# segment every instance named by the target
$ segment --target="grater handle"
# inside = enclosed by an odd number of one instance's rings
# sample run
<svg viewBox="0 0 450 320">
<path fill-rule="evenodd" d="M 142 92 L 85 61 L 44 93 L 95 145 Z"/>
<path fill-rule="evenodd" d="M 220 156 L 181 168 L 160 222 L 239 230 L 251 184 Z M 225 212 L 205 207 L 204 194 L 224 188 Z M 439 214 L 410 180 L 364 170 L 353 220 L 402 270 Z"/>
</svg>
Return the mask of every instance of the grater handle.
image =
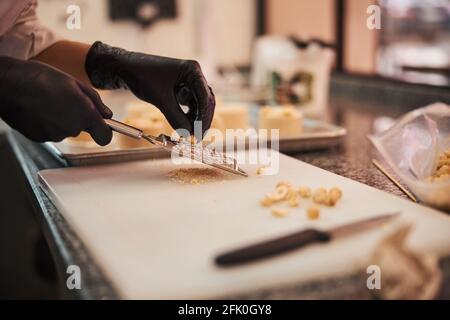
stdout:
<svg viewBox="0 0 450 320">
<path fill-rule="evenodd" d="M 132 138 L 137 139 L 141 139 L 143 136 L 143 131 L 139 129 L 126 124 L 112 119 L 104 119 L 105 122 L 112 130 L 125 135 Z"/>
</svg>

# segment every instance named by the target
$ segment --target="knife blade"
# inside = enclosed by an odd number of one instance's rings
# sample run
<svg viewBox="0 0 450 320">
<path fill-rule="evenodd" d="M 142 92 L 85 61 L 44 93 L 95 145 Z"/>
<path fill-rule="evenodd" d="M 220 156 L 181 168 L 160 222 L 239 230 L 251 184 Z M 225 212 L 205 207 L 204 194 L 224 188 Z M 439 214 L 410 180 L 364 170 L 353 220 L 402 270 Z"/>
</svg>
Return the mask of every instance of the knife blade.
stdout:
<svg viewBox="0 0 450 320">
<path fill-rule="evenodd" d="M 227 252 L 221 254 L 216 257 L 215 262 L 219 267 L 229 267 L 246 263 L 280 254 L 304 247 L 313 244 L 326 243 L 336 238 L 349 236 L 358 233 L 380 226 L 398 216 L 400 212 L 396 212 L 354 222 L 325 231 L 314 229 L 307 229 L 287 235 Z"/>
</svg>

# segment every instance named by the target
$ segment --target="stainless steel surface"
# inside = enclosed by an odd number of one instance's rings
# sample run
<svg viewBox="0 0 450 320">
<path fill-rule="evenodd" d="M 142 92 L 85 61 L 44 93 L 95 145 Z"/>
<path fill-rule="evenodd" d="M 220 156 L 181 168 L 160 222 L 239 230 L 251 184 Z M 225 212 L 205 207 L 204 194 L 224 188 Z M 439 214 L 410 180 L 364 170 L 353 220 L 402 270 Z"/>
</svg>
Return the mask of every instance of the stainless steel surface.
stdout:
<svg viewBox="0 0 450 320">
<path fill-rule="evenodd" d="M 400 212 L 391 213 L 380 216 L 373 218 L 359 221 L 339 227 L 326 231 L 331 237 L 333 239 L 340 237 L 344 237 L 353 234 L 357 232 L 361 232 L 380 226 L 384 224 L 390 220 L 400 215 Z"/>
<path fill-rule="evenodd" d="M 105 119 L 105 123 L 113 130 L 117 132 L 136 139 L 141 139 L 143 135 L 143 131 L 139 129 L 126 124 L 112 119 Z"/>
<path fill-rule="evenodd" d="M 308 151 L 332 148 L 341 144 L 347 134 L 347 130 L 345 128 L 322 121 L 310 119 L 304 119 L 304 133 L 297 138 L 289 139 L 280 139 L 279 144 L 279 151 L 286 153 L 295 153 L 303 151 Z"/>
<path fill-rule="evenodd" d="M 229 172 L 235 174 L 243 176 L 248 178 L 248 174 L 246 172 L 239 168 L 237 161 L 233 158 L 229 157 L 222 153 L 209 148 L 201 146 L 200 144 L 194 145 L 187 141 L 182 139 L 182 140 L 176 142 L 175 146 L 171 147 L 172 151 L 176 153 L 180 156 L 189 158 L 197 161 Z"/>
<path fill-rule="evenodd" d="M 105 164 L 118 163 L 132 161 L 136 161 L 148 159 L 153 159 L 166 158 L 169 154 L 163 149 L 158 147 L 127 149 L 122 149 L 116 146 L 115 138 L 113 138 L 113 144 L 105 148 L 95 147 L 76 147 L 68 146 L 68 142 L 53 143 L 49 142 L 43 144 L 44 148 L 48 150 L 52 155 L 66 164 L 72 166 L 81 166 Z"/>
<path fill-rule="evenodd" d="M 240 169 L 235 159 L 227 156 L 220 152 L 204 147 L 200 144 L 193 144 L 182 137 L 180 139 L 176 140 L 162 134 L 160 136 L 156 137 L 144 134 L 142 130 L 136 128 L 115 120 L 108 119 L 104 121 L 109 125 L 112 130 L 135 139 L 144 139 L 154 145 L 161 147 L 172 154 L 172 156 L 177 156 L 191 159 L 237 175 L 248 177 L 247 173 Z"/>
<path fill-rule="evenodd" d="M 156 147 L 125 149 L 119 147 L 114 138 L 113 143 L 105 147 L 101 147 L 93 145 L 85 147 L 66 141 L 55 143 L 45 143 L 44 146 L 54 155 L 63 160 L 69 165 L 74 166 L 94 165 L 101 164 L 140 160 L 152 158 L 163 158 L 169 155 L 162 147 Z M 344 139 L 348 131 L 344 128 L 316 120 L 306 119 L 304 125 L 304 135 L 295 139 L 281 139 L 279 143 L 279 151 L 285 153 L 294 153 L 302 151 L 308 151 L 326 149 L 339 145 Z M 248 141 L 245 141 L 245 147 L 249 148 Z M 269 147 L 272 143 L 268 141 Z"/>
</svg>

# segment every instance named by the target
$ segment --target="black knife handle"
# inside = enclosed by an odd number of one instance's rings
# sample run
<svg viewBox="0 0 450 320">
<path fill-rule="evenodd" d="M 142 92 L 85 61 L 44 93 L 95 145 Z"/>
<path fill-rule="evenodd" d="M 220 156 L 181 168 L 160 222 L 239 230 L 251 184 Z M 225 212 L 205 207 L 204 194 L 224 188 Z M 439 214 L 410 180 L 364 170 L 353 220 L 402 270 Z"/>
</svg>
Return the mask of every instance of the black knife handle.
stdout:
<svg viewBox="0 0 450 320">
<path fill-rule="evenodd" d="M 218 266 L 225 267 L 241 264 L 280 254 L 312 244 L 328 242 L 331 239 L 328 233 L 312 229 L 309 229 L 292 234 L 253 245 L 222 254 L 216 257 L 215 261 Z"/>
</svg>

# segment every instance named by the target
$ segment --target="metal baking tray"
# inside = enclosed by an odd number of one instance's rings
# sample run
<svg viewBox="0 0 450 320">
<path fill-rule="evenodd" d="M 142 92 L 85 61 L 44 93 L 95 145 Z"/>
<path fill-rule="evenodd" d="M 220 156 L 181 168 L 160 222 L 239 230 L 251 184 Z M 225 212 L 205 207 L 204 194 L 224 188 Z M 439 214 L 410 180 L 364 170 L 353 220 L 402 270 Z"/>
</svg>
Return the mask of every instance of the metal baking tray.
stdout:
<svg viewBox="0 0 450 320">
<path fill-rule="evenodd" d="M 81 143 L 65 140 L 58 143 L 43 143 L 46 149 L 64 163 L 71 166 L 80 166 L 100 164 L 121 162 L 141 160 L 153 158 L 162 158 L 170 156 L 165 150 L 150 145 L 146 148 L 122 149 L 117 142 L 116 132 L 110 145 L 103 147 L 97 146 L 94 142 Z M 346 129 L 341 127 L 316 120 L 304 119 L 304 134 L 298 138 L 290 139 L 280 139 L 279 144 L 279 152 L 292 154 L 297 152 L 324 149 L 339 145 L 347 133 Z M 246 139 L 240 143 L 245 143 L 245 147 L 248 148 L 250 142 Z M 271 142 L 267 141 L 268 146 L 271 146 Z"/>
</svg>

